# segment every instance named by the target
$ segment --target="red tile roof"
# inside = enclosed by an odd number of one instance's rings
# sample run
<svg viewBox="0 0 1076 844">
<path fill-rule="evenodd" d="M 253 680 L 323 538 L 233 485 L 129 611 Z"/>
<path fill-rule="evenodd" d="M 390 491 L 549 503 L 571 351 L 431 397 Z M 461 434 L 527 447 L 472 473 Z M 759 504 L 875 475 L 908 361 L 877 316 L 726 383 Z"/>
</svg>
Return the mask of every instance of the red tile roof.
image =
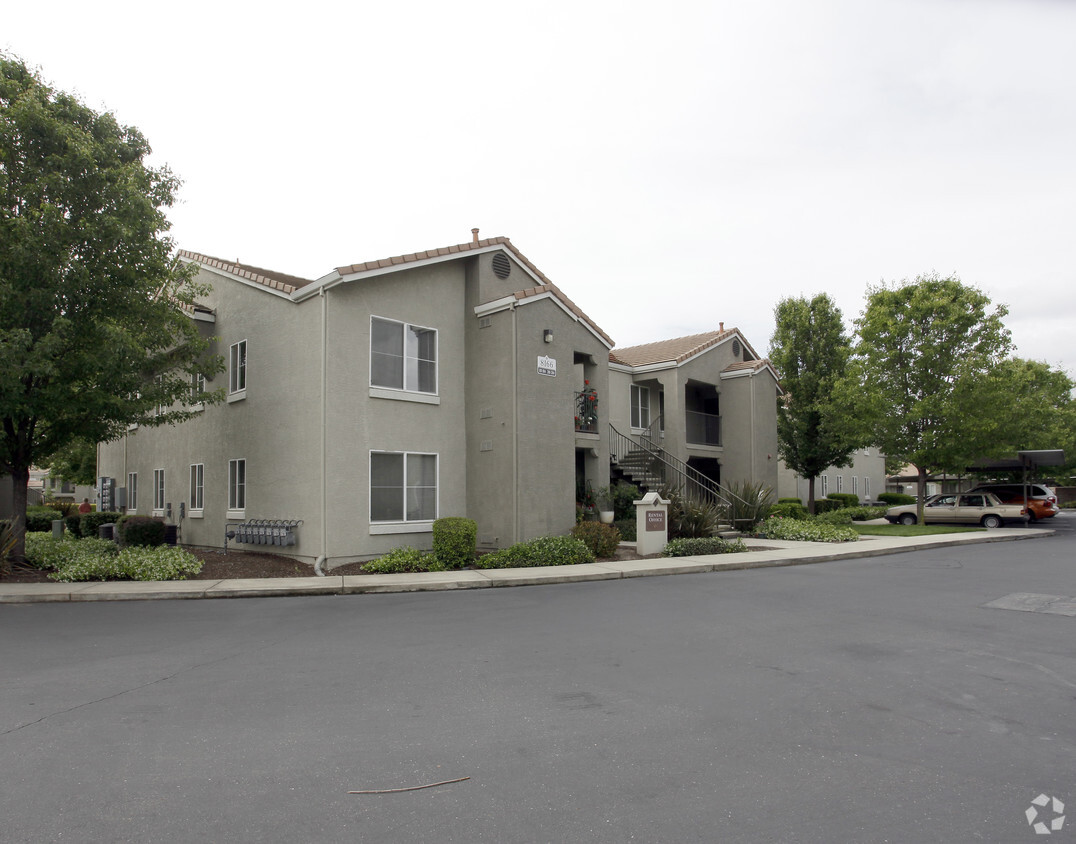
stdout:
<svg viewBox="0 0 1076 844">
<path fill-rule="evenodd" d="M 337 268 L 337 272 L 342 276 L 383 269 L 414 262 L 465 254 L 472 251 L 486 249 L 491 246 L 502 246 L 514 256 L 516 260 L 542 281 L 542 285 L 517 291 L 512 294 L 519 301 L 547 293 L 554 295 L 571 313 L 584 322 L 611 346 L 615 343 L 601 328 L 550 280 L 524 255 L 515 247 L 507 236 L 483 239 L 466 243 L 351 265 Z"/>
<path fill-rule="evenodd" d="M 630 366 L 640 366 L 661 363 L 680 363 L 731 336 L 739 333 L 735 328 L 709 332 L 634 346 L 615 349 L 610 354 L 610 361 Z"/>
<path fill-rule="evenodd" d="M 541 285 L 517 291 L 513 295 L 520 301 L 547 293 L 554 295 L 570 312 L 587 325 L 610 346 L 614 345 L 614 341 L 505 237 L 495 237 L 441 248 L 337 267 L 336 272 L 342 276 L 353 275 L 402 266 L 416 262 L 459 255 L 464 257 L 467 253 L 493 246 L 502 246 L 541 281 Z M 179 253 L 181 257 L 242 277 L 248 280 L 288 294 L 313 282 L 308 280 L 236 262 L 232 262 L 184 250 Z"/>
<path fill-rule="evenodd" d="M 290 294 L 297 289 L 312 283 L 312 280 L 305 279 L 236 262 L 232 262 L 181 249 L 179 253 L 180 257 L 242 277 L 248 280 L 282 292 Z"/>
</svg>

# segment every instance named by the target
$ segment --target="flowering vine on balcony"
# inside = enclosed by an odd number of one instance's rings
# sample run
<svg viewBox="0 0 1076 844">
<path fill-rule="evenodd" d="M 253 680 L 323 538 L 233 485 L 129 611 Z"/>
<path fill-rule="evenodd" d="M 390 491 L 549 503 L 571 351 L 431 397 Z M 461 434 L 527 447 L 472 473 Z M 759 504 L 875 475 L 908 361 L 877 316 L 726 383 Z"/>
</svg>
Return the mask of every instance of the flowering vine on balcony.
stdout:
<svg viewBox="0 0 1076 844">
<path fill-rule="evenodd" d="M 575 431 L 597 433 L 598 419 L 597 411 L 598 401 L 597 393 L 594 387 L 590 386 L 589 380 L 584 380 L 584 389 L 576 394 L 575 415 Z"/>
</svg>

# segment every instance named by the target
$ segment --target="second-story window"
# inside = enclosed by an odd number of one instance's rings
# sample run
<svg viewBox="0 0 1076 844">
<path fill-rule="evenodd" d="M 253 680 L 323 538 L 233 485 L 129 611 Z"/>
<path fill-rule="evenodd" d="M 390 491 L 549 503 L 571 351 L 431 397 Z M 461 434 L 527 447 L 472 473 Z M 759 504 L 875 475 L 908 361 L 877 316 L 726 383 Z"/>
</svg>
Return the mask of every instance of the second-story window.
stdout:
<svg viewBox="0 0 1076 844">
<path fill-rule="evenodd" d="M 230 346 L 229 372 L 229 393 L 239 393 L 246 390 L 247 340 L 243 340 Z"/>
<path fill-rule="evenodd" d="M 632 428 L 642 429 L 650 426 L 650 393 L 649 388 L 631 384 L 630 389 L 631 417 L 629 422 Z"/>
<path fill-rule="evenodd" d="M 374 317 L 371 320 L 371 386 L 432 394 L 437 393 L 437 330 Z"/>
</svg>

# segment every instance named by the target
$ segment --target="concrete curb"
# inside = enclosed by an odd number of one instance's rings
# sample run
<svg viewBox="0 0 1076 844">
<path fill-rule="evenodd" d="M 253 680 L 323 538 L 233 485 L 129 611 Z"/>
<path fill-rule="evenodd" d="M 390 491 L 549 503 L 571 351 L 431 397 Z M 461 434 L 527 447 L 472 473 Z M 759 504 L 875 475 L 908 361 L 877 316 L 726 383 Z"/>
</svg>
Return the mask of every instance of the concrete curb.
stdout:
<svg viewBox="0 0 1076 844">
<path fill-rule="evenodd" d="M 185 581 L 0 584 L 0 603 L 25 603 L 295 596 L 415 592 L 557 584 L 679 574 L 704 573 L 809 564 L 872 557 L 964 545 L 1042 538 L 1056 534 L 1048 529 L 1005 529 L 983 533 L 938 535 L 921 537 L 864 537 L 856 543 L 838 544 L 745 539 L 744 543 L 755 550 L 733 554 L 599 563 L 569 566 L 405 574 Z"/>
</svg>

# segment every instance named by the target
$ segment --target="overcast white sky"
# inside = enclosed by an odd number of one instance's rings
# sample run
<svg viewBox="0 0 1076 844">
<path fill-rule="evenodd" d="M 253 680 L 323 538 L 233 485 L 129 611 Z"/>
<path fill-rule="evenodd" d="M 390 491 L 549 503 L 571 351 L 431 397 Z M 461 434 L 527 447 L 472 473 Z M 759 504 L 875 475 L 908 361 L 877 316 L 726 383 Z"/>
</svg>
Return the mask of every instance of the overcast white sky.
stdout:
<svg viewBox="0 0 1076 844">
<path fill-rule="evenodd" d="M 40 67 L 47 81 L 141 129 L 154 147 L 154 164 L 167 163 L 184 181 L 172 231 L 180 247 L 315 279 L 337 266 L 468 241 L 473 226 L 485 237 L 505 235 L 623 346 L 737 325 L 762 355 L 769 348 L 775 304 L 784 297 L 829 292 L 850 321 L 862 311 L 866 286 L 932 272 L 953 273 L 1011 309 L 1007 320 L 1020 354 L 1076 371 L 1076 7 L 1072 0 L 668 0 L 664 2 L 380 2 L 295 4 L 66 2 L 9 5 L 0 24 L 0 47 Z"/>
</svg>

